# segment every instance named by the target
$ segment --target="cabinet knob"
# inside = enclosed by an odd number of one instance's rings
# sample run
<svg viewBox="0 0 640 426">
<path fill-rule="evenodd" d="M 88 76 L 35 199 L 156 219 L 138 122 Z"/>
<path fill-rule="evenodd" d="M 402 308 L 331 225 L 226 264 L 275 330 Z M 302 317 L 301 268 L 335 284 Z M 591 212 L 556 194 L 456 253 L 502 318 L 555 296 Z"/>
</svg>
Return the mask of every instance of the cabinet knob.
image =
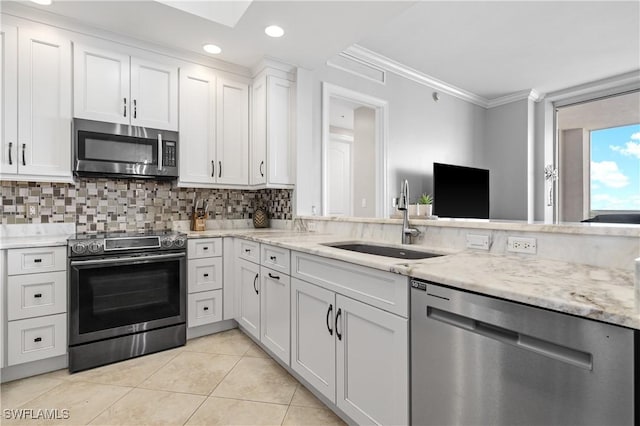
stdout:
<svg viewBox="0 0 640 426">
<path fill-rule="evenodd" d="M 41 298 L 42 296 L 42 294 L 41 293 L 37 293 L 32 297 L 37 298 Z"/>
<path fill-rule="evenodd" d="M 40 258 L 36 259 L 34 259 L 34 263 L 41 263 L 42 261 L 42 259 Z"/>
<path fill-rule="evenodd" d="M 41 342 L 42 340 L 42 338 L 40 337 L 38 337 L 34 339 L 34 342 Z"/>
<path fill-rule="evenodd" d="M 270 261 L 271 259 L 274 263 L 276 260 L 276 256 L 270 256 Z"/>
</svg>

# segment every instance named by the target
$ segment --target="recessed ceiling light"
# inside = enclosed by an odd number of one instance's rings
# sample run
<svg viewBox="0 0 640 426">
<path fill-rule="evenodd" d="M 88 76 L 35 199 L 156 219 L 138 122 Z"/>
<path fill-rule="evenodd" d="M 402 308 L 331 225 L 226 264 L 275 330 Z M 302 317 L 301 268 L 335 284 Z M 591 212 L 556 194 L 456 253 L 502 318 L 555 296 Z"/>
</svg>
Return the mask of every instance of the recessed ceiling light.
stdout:
<svg viewBox="0 0 640 426">
<path fill-rule="evenodd" d="M 203 48 L 207 53 L 214 54 L 219 54 L 223 51 L 222 50 L 219 46 L 212 44 L 205 44 L 204 46 L 203 44 Z"/>
<path fill-rule="evenodd" d="M 284 35 L 284 30 L 280 27 L 276 25 L 271 25 L 265 28 L 265 32 L 268 36 L 276 38 L 280 37 Z"/>
<path fill-rule="evenodd" d="M 50 5 L 52 4 L 52 0 L 30 0 L 33 2 L 40 5 Z"/>
</svg>

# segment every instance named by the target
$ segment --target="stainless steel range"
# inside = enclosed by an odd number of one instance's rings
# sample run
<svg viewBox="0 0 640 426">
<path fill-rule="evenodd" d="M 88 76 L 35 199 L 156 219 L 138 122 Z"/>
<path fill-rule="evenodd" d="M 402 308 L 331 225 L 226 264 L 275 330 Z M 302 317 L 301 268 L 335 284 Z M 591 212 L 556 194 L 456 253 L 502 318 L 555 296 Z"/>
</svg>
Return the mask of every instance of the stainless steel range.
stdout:
<svg viewBox="0 0 640 426">
<path fill-rule="evenodd" d="M 186 235 L 178 233 L 162 231 L 142 234 L 128 234 L 124 233 L 76 235 L 68 240 L 69 274 L 69 371 L 74 372 L 186 344 Z"/>
</svg>

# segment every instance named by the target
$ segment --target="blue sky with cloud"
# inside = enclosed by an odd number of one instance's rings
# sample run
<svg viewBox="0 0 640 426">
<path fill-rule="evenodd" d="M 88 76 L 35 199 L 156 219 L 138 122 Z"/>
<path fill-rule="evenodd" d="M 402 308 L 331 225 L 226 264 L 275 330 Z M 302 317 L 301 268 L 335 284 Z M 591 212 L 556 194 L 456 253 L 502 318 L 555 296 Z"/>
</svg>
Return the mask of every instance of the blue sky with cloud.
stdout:
<svg viewBox="0 0 640 426">
<path fill-rule="evenodd" d="M 591 131 L 591 210 L 635 210 L 640 211 L 640 124 Z"/>
</svg>

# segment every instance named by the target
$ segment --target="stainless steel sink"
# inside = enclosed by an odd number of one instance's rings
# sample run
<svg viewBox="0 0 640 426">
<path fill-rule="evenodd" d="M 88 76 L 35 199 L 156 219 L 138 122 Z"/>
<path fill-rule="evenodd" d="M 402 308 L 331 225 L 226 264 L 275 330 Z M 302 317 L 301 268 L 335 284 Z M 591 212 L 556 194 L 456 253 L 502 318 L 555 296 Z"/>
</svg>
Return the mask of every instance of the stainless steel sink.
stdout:
<svg viewBox="0 0 640 426">
<path fill-rule="evenodd" d="M 373 245 L 361 243 L 330 243 L 324 245 L 335 248 L 357 252 L 381 256 L 412 260 L 443 256 L 441 254 L 411 250 L 399 247 L 387 246 Z"/>
</svg>

